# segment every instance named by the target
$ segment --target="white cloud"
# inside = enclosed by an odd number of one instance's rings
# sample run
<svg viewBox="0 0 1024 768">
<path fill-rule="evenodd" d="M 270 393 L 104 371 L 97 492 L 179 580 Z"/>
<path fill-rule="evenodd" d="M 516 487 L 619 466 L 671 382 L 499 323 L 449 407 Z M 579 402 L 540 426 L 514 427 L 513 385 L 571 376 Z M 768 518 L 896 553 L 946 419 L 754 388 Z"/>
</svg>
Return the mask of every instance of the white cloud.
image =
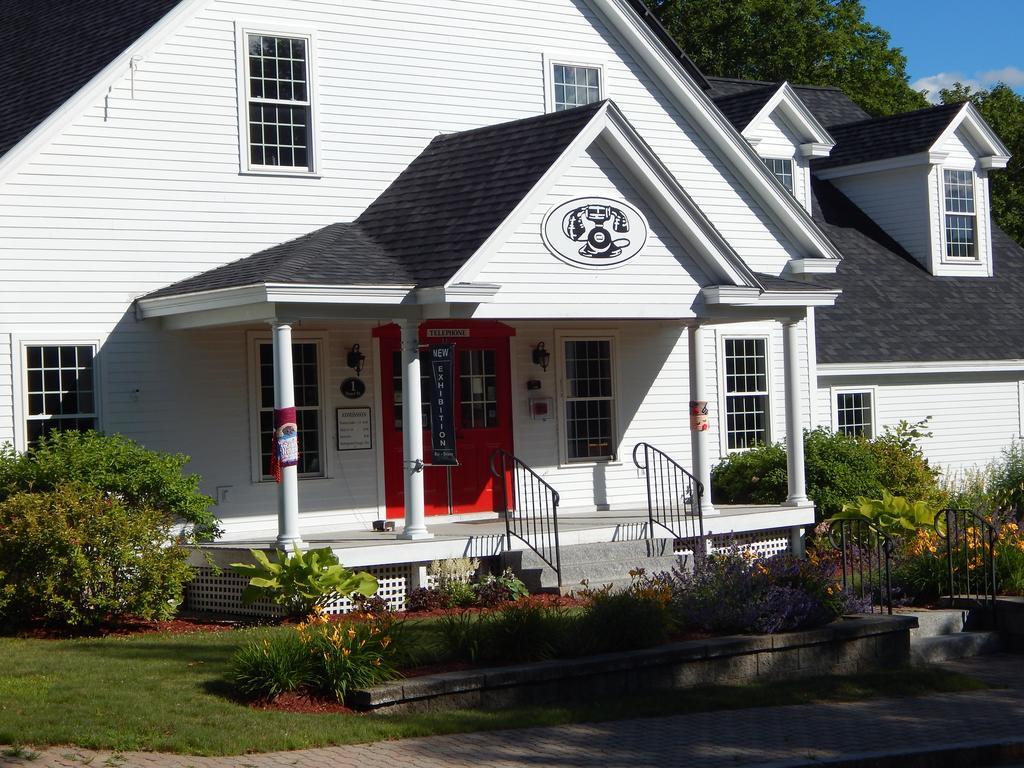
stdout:
<svg viewBox="0 0 1024 768">
<path fill-rule="evenodd" d="M 990 88 L 1000 82 L 1004 82 L 1012 88 L 1021 89 L 1024 85 L 1024 69 L 1012 66 L 1002 68 L 977 73 L 973 76 L 967 76 L 959 72 L 942 72 L 916 80 L 909 85 L 916 91 L 927 91 L 926 97 L 930 103 L 937 104 L 940 100 L 940 90 L 950 88 L 957 82 L 976 90 Z"/>
<path fill-rule="evenodd" d="M 934 75 L 921 78 L 911 83 L 910 87 L 916 91 L 927 91 L 926 98 L 932 103 L 937 105 L 940 101 L 940 91 L 951 87 L 957 82 L 975 89 L 983 87 L 982 82 L 977 79 L 967 77 L 961 73 L 953 72 L 941 72 Z"/>
<path fill-rule="evenodd" d="M 977 77 L 987 86 L 992 86 L 999 82 L 1003 82 L 1010 86 L 1015 88 L 1024 86 L 1024 69 L 1013 66 L 1009 66 L 1004 68 L 979 73 Z"/>
</svg>

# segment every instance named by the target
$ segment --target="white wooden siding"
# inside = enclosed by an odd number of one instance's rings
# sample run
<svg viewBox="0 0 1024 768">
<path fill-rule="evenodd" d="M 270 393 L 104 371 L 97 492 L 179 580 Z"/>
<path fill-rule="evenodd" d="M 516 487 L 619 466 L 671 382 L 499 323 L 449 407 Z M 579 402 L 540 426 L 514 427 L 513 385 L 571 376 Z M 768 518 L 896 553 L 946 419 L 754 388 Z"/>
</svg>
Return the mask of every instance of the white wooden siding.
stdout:
<svg viewBox="0 0 1024 768">
<path fill-rule="evenodd" d="M 613 318 L 619 313 L 623 316 L 682 318 L 695 315 L 691 308 L 700 288 L 710 282 L 695 262 L 658 220 L 656 212 L 644 202 L 603 151 L 593 145 L 566 174 L 477 276 L 476 281 L 502 285 L 494 302 L 480 305 L 475 316 L 496 318 L 523 317 Z M 650 231 L 645 246 L 636 257 L 613 269 L 591 270 L 566 264 L 547 249 L 541 238 L 542 219 L 551 208 L 568 200 L 586 196 L 597 196 L 623 200 L 637 207 L 648 221 Z"/>
<path fill-rule="evenodd" d="M 876 423 L 880 434 L 886 426 L 894 426 L 901 420 L 916 422 L 931 416 L 927 429 L 934 435 L 921 441 L 921 445 L 930 462 L 947 473 L 985 464 L 999 456 L 1002 450 L 1021 435 L 1020 373 L 990 373 L 986 374 L 950 374 L 851 376 L 836 377 L 823 374 L 818 378 L 818 416 L 821 426 L 831 426 L 835 405 L 830 395 L 830 387 L 856 388 L 870 386 L 876 390 Z"/>
<path fill-rule="evenodd" d="M 929 226 L 935 222 L 929 207 L 929 166 L 922 166 L 833 179 L 832 183 L 859 207 L 927 269 L 931 269 L 933 242 Z"/>
<path fill-rule="evenodd" d="M 15 414 L 14 407 L 12 343 L 10 334 L 0 334 L 0 445 L 7 443 L 14 445 L 14 422 Z"/>
</svg>

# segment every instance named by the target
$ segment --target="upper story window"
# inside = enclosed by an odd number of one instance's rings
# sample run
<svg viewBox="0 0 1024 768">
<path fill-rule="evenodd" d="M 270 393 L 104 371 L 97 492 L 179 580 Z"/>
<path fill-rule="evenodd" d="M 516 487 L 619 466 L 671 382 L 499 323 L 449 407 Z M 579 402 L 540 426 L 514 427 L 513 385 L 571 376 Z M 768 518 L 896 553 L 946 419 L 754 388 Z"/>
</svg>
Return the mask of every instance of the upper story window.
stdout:
<svg viewBox="0 0 1024 768">
<path fill-rule="evenodd" d="M 790 193 L 795 195 L 794 176 L 794 161 L 790 158 L 764 158 L 763 160 L 768 168 Z"/>
<path fill-rule="evenodd" d="M 767 444 L 769 439 L 769 390 L 767 348 L 767 338 L 725 338 L 724 343 L 725 381 L 726 446 L 729 450 L 744 449 Z"/>
<path fill-rule="evenodd" d="M 280 36 L 256 33 L 246 33 L 247 54 L 246 58 L 248 161 L 250 170 L 288 170 L 313 171 L 312 136 L 312 115 L 310 87 L 310 41 L 307 37 Z"/>
<path fill-rule="evenodd" d="M 97 429 L 97 405 L 95 373 L 95 347 L 91 345 L 29 345 L 25 347 L 26 375 L 26 437 L 29 446 L 34 446 L 42 436 L 52 431 L 84 430 Z"/>
<path fill-rule="evenodd" d="M 560 111 L 585 105 L 599 101 L 602 97 L 601 69 L 597 67 L 579 66 L 554 63 L 552 75 L 553 95 L 553 111 Z"/>
<path fill-rule="evenodd" d="M 944 169 L 943 173 L 944 189 L 945 235 L 945 254 L 947 259 L 964 260 L 978 260 L 976 214 L 974 188 L 974 175 L 972 171 Z"/>
</svg>

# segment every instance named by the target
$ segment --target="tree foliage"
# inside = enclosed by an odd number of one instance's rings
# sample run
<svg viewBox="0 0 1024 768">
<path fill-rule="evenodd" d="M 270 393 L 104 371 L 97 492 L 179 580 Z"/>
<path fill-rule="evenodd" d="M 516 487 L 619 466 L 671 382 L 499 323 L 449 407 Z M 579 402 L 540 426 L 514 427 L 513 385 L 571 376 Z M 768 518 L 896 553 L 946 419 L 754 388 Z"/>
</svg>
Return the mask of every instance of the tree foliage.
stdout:
<svg viewBox="0 0 1024 768">
<path fill-rule="evenodd" d="M 969 100 L 975 105 L 987 123 L 999 136 L 1013 155 L 1007 169 L 994 172 L 990 175 L 992 216 L 999 227 L 1019 243 L 1024 243 L 1024 98 L 1002 82 L 989 90 L 978 90 L 956 83 L 952 89 L 943 89 L 940 93 L 942 101 L 947 104 L 963 102 Z"/>
<path fill-rule="evenodd" d="M 890 45 L 890 33 L 866 20 L 861 0 L 651 0 L 646 0 L 659 19 L 700 69 L 709 75 L 838 87 L 872 115 L 886 115 L 927 107 L 924 97 L 907 84 L 906 59 L 901 50 Z"/>
</svg>

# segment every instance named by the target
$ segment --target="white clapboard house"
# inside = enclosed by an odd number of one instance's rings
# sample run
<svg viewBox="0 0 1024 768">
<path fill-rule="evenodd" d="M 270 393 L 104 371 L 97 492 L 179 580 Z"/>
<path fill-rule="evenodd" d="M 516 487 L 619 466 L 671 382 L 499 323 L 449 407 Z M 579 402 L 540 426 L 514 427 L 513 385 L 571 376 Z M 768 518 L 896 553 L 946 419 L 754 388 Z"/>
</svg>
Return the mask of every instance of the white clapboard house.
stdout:
<svg viewBox="0 0 1024 768">
<path fill-rule="evenodd" d="M 696 494 L 676 465 L 702 482 L 705 533 L 739 532 L 780 548 L 814 516 L 804 490 L 801 430 L 818 424 L 871 433 L 899 419 L 933 416 L 930 456 L 952 465 L 986 460 L 1020 433 L 1023 253 L 989 222 L 986 174 L 1005 165 L 1008 152 L 972 107 L 941 107 L 887 120 L 871 120 L 838 91 L 703 77 L 635 0 L 355 0 L 341 4 L 303 0 L 0 0 L 3 111 L 0 122 L 0 440 L 23 450 L 48 429 L 94 428 L 127 435 L 152 448 L 187 453 L 215 502 L 227 543 L 329 542 L 359 564 L 409 563 L 468 551 L 472 523 L 487 531 L 499 512 L 530 520 L 558 495 L 560 519 L 602 519 L 608 537 L 642 536 L 650 506 L 694 516 Z M 776 439 L 789 444 L 789 499 L 777 508 L 714 509 L 707 491 L 711 466 L 728 452 Z M 272 458 L 276 421 L 293 423 L 300 455 L 275 480 Z M 665 469 L 652 482 L 633 460 Z M 438 374 L 431 356 L 450 361 Z"/>
</svg>

